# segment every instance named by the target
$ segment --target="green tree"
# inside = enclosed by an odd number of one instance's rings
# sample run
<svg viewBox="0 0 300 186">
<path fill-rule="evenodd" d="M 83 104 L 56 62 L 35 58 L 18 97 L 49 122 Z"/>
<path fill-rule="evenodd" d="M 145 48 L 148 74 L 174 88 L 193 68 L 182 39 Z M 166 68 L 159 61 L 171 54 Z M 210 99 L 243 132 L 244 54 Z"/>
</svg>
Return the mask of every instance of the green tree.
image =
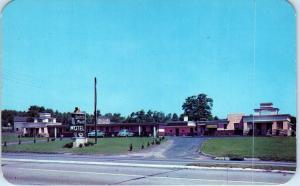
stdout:
<svg viewBox="0 0 300 186">
<path fill-rule="evenodd" d="M 200 94 L 196 96 L 191 96 L 186 98 L 185 102 L 183 103 L 182 108 L 184 112 L 183 114 L 189 117 L 189 120 L 195 120 L 193 121 L 202 120 L 211 120 L 212 118 L 211 110 L 213 106 L 213 99 L 206 96 L 208 95 L 205 94 Z"/>
<path fill-rule="evenodd" d="M 169 121 L 172 119 L 172 113 L 170 113 L 166 115 L 164 119 L 164 122 Z"/>
<path fill-rule="evenodd" d="M 32 105 L 34 106 L 31 106 L 29 107 L 27 113 L 29 118 L 30 117 L 37 117 L 38 115 L 38 113 L 43 112 L 45 112 L 45 108 L 42 106 Z"/>
<path fill-rule="evenodd" d="M 174 121 L 179 121 L 179 118 L 177 114 L 175 113 L 173 113 L 172 118 L 171 120 Z"/>
</svg>

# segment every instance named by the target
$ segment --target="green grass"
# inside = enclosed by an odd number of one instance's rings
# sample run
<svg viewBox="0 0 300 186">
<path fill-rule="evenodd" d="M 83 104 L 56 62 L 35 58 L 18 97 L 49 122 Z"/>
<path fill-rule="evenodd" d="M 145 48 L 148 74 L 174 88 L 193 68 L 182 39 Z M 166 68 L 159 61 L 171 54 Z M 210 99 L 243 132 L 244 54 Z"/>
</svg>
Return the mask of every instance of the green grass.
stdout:
<svg viewBox="0 0 300 186">
<path fill-rule="evenodd" d="M 14 145 L 8 145 L 7 147 L 3 147 L 2 145 L 2 151 L 5 152 L 25 152 L 48 153 L 53 153 L 66 152 L 69 150 L 64 148 L 63 149 L 63 145 L 69 142 L 71 142 L 71 140 L 66 140 L 60 141 L 56 140 L 56 141 L 42 142 L 32 143 L 28 144 Z"/>
<path fill-rule="evenodd" d="M 9 142 L 18 142 L 19 140 L 18 135 L 14 133 L 2 133 L 1 136 L 2 142 L 3 144 L 6 140 L 7 144 Z M 21 137 L 21 141 L 33 141 L 34 138 L 32 137 Z M 46 140 L 46 138 L 38 138 L 37 136 L 36 140 Z"/>
<path fill-rule="evenodd" d="M 129 146 L 131 143 L 133 147 L 133 151 L 136 151 L 141 150 L 141 146 L 144 145 L 145 150 L 147 147 L 147 143 L 149 142 L 151 147 L 151 143 L 153 139 L 148 137 L 120 137 L 115 137 L 113 138 L 98 138 L 98 143 L 93 146 L 83 147 L 85 148 L 76 148 L 72 149 L 73 154 L 74 153 L 81 154 L 117 154 L 121 153 L 128 152 Z M 94 142 L 94 139 L 89 139 L 89 141 Z"/>
<path fill-rule="evenodd" d="M 123 138 L 116 137 L 112 138 L 98 138 L 98 143 L 94 145 L 81 148 L 62 148 L 67 143 L 72 142 L 72 140 L 67 140 L 59 141 L 59 140 L 47 142 L 43 142 L 32 144 L 10 145 L 6 147 L 2 147 L 2 152 L 26 152 L 49 153 L 63 153 L 67 152 L 77 154 L 118 154 L 128 152 L 129 146 L 131 143 L 133 146 L 133 151 L 137 151 L 141 149 L 142 144 L 144 144 L 144 149 L 148 148 L 147 147 L 147 143 L 149 142 L 151 147 L 152 138 L 146 137 L 125 137 Z M 89 139 L 89 141 L 94 142 L 94 139 Z"/>
<path fill-rule="evenodd" d="M 201 152 L 211 155 L 215 156 L 238 157 L 248 157 L 248 158 L 252 157 L 252 150 L 254 144 L 254 155 L 253 157 L 262 159 L 263 160 L 286 161 L 296 161 L 296 137 L 255 137 L 253 145 L 253 137 L 234 137 L 232 138 L 224 138 L 212 139 L 208 140 L 202 145 Z"/>
</svg>

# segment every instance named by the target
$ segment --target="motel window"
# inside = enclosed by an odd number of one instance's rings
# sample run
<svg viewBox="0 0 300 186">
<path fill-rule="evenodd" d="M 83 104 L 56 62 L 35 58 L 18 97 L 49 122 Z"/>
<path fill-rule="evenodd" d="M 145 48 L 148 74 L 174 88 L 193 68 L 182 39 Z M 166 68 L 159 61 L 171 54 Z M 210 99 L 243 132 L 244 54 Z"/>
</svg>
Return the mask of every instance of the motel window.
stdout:
<svg viewBox="0 0 300 186">
<path fill-rule="evenodd" d="M 237 129 L 239 128 L 239 123 L 234 123 L 234 128 Z"/>
<path fill-rule="evenodd" d="M 227 129 L 227 124 L 224 124 L 224 129 Z"/>
<path fill-rule="evenodd" d="M 16 131 L 19 131 L 19 128 L 16 128 Z"/>
</svg>

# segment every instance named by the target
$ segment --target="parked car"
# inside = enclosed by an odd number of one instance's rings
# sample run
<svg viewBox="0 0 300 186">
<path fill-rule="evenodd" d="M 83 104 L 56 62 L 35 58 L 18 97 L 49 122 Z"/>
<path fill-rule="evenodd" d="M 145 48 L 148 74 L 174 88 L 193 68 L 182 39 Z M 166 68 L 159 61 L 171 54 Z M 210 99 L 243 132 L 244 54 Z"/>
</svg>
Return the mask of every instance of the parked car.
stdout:
<svg viewBox="0 0 300 186">
<path fill-rule="evenodd" d="M 118 132 L 118 136 L 120 137 L 124 137 L 133 136 L 134 135 L 132 131 L 131 133 L 128 129 L 122 129 Z"/>
<path fill-rule="evenodd" d="M 97 130 L 97 137 L 104 137 L 105 135 L 105 133 L 99 130 Z M 88 133 L 88 137 L 95 137 L 96 133 L 95 135 L 96 131 L 94 130 Z"/>
</svg>

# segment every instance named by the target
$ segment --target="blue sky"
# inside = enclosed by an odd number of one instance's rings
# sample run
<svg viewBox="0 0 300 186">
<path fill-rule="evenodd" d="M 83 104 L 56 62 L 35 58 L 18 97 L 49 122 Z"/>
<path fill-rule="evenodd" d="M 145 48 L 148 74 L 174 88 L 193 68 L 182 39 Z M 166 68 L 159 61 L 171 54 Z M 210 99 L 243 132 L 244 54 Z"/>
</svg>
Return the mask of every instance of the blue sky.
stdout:
<svg viewBox="0 0 300 186">
<path fill-rule="evenodd" d="M 125 115 L 140 109 L 149 109 L 161 111 L 182 113 L 181 106 L 187 96 L 205 93 L 214 100 L 213 114 L 224 118 L 229 113 L 243 113 L 250 114 L 260 102 L 272 102 L 281 109 L 281 113 L 296 114 L 295 11 L 285 0 L 258 0 L 255 7 L 253 0 L 104 0 L 21 0 L 17 0 L 8 5 L 4 10 L 3 21 L 3 50 L 2 77 L 3 81 L 2 108 L 7 109 L 27 110 L 30 104 L 40 105 L 61 111 L 72 111 L 76 105 L 91 114 L 93 110 L 93 77 L 98 77 L 98 107 L 102 113 L 119 112 Z M 256 6 L 256 27 L 254 19 Z"/>
</svg>

